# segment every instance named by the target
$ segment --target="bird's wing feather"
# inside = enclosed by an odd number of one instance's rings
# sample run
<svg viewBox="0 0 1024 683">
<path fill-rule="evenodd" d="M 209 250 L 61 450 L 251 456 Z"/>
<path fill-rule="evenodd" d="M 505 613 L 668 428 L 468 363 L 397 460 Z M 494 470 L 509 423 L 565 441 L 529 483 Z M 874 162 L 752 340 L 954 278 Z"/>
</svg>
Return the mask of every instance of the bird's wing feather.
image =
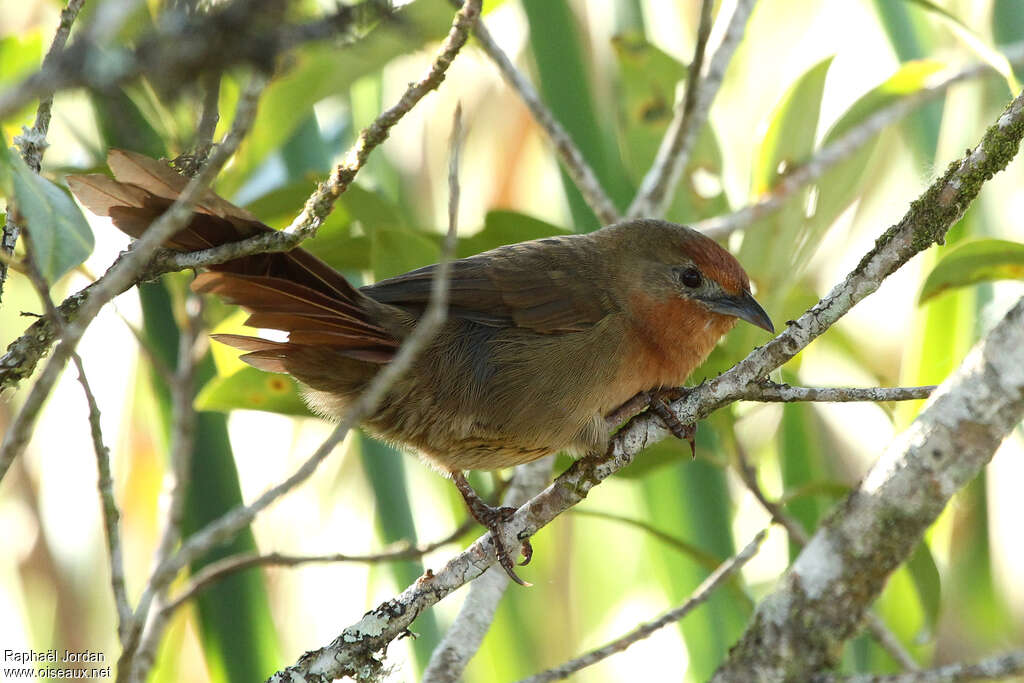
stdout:
<svg viewBox="0 0 1024 683">
<path fill-rule="evenodd" d="M 581 272 L 600 273 L 603 269 L 585 235 L 540 240 L 502 247 L 480 255 L 454 261 L 450 273 L 449 312 L 452 316 L 495 327 L 519 327 L 546 334 L 587 330 L 618 307 L 591 279 L 581 277 Z M 420 312 L 430 299 L 431 285 L 436 266 L 432 265 L 362 288 L 363 292 L 377 301 L 403 307 L 415 313 Z"/>
</svg>

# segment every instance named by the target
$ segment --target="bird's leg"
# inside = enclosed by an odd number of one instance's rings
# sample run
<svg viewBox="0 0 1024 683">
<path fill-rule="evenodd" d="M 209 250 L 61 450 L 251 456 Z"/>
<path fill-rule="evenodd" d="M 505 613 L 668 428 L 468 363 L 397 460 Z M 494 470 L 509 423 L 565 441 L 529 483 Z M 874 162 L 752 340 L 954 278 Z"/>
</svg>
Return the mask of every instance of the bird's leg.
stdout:
<svg viewBox="0 0 1024 683">
<path fill-rule="evenodd" d="M 486 504 L 483 500 L 474 490 L 461 472 L 452 472 L 452 478 L 474 519 L 489 530 L 495 549 L 497 560 L 510 579 L 523 586 L 533 585 L 521 579 L 514 571 L 514 561 L 502 539 L 502 526 L 512 519 L 517 509 L 509 506 L 495 507 Z M 528 539 L 523 539 L 521 551 L 525 559 L 520 564 L 527 565 L 532 557 L 532 546 Z"/>
<path fill-rule="evenodd" d="M 696 424 L 682 424 L 670 408 L 668 402 L 677 400 L 687 393 L 683 388 L 652 390 L 647 392 L 649 409 L 662 420 L 668 430 L 677 438 L 687 441 L 691 449 L 691 457 L 695 459 L 695 446 Z"/>
</svg>

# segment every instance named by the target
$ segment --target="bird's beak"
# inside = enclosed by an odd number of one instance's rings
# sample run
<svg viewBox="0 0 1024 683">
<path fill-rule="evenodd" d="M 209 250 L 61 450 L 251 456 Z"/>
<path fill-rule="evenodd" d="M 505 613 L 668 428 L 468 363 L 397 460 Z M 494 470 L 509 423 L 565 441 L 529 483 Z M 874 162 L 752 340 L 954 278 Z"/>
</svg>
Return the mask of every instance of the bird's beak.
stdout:
<svg viewBox="0 0 1024 683">
<path fill-rule="evenodd" d="M 723 314 L 733 316 L 750 323 L 769 332 L 774 334 L 774 327 L 767 313 L 748 291 L 744 291 L 739 294 L 726 296 L 705 302 L 711 310 Z"/>
</svg>

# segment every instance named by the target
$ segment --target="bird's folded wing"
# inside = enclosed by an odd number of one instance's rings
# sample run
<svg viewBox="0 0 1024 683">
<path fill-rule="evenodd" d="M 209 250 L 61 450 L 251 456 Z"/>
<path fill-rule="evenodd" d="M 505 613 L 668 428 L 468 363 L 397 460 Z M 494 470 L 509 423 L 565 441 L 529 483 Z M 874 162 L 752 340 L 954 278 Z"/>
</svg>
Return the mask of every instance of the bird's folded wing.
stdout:
<svg viewBox="0 0 1024 683">
<path fill-rule="evenodd" d="M 475 256 L 454 261 L 450 271 L 449 315 L 490 326 L 503 327 L 519 327 L 546 334 L 587 330 L 618 307 L 607 294 L 604 288 L 595 287 L 592 278 L 581 278 L 580 272 L 603 273 L 603 264 L 592 262 L 598 257 L 581 239 L 558 237 L 506 246 Z M 432 265 L 362 288 L 363 293 L 380 302 L 399 306 L 416 313 L 421 312 L 430 298 L 432 279 L 437 266 Z"/>
</svg>

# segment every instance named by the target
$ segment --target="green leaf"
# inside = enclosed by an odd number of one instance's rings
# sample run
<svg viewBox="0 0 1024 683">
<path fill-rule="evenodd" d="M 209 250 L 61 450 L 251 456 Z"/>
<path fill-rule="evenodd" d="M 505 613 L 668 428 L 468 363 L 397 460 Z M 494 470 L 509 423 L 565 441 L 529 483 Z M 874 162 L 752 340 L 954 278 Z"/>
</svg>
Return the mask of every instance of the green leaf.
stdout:
<svg viewBox="0 0 1024 683">
<path fill-rule="evenodd" d="M 907 567 L 919 598 L 926 621 L 926 627 L 931 633 L 937 624 L 941 605 L 941 578 L 933 556 L 927 543 L 923 540 L 917 547 L 907 563 Z"/>
<path fill-rule="evenodd" d="M 374 279 L 379 280 L 398 275 L 422 266 L 433 264 L 439 260 L 440 248 L 437 239 L 422 233 L 399 229 L 382 228 L 373 230 L 371 234 L 371 260 Z"/>
<path fill-rule="evenodd" d="M 22 35 L 9 35 L 0 40 L 0 84 L 7 84 L 26 76 L 29 72 L 38 67 L 41 62 L 43 55 L 42 39 L 39 31 L 32 31 Z"/>
<path fill-rule="evenodd" d="M 122 88 L 98 94 L 92 91 L 87 92 L 95 113 L 105 147 L 128 149 L 155 158 L 160 158 L 166 154 L 166 147 L 161 136 L 129 95 Z"/>
<path fill-rule="evenodd" d="M 227 412 L 236 409 L 259 410 L 294 416 L 308 417 L 312 414 L 301 397 L 297 383 L 290 376 L 274 373 L 263 372 L 255 368 L 248 367 L 225 377 L 216 377 L 206 384 L 196 397 L 196 408 L 205 411 Z"/>
<path fill-rule="evenodd" d="M 822 142 L 823 147 L 830 144 L 879 110 L 924 88 L 931 77 L 945 67 L 944 63 L 934 60 L 915 60 L 904 64 L 893 76 L 858 99 L 830 129 Z M 817 183 L 820 191 L 815 214 L 811 219 L 815 224 L 830 225 L 861 193 L 867 167 L 880 138 L 876 136 L 874 140 L 823 175 Z"/>
<path fill-rule="evenodd" d="M 979 239 L 958 244 L 942 257 L 925 279 L 919 298 L 920 304 L 949 289 L 967 286 L 986 281 L 1005 279 L 1024 280 L 1024 244 L 1016 242 L 996 239 Z"/>
<path fill-rule="evenodd" d="M 621 95 L 615 99 L 620 123 L 620 152 L 633 183 L 639 183 L 655 159 L 658 148 L 672 118 L 677 84 L 687 77 L 687 67 L 649 42 L 640 31 L 626 31 L 612 38 L 612 46 L 619 66 Z M 687 223 L 728 212 L 729 208 L 721 181 L 722 159 L 719 144 L 711 125 L 707 123 L 698 136 L 666 216 L 671 220 Z"/>
<path fill-rule="evenodd" d="M 33 259 L 43 278 L 51 284 L 72 269 L 82 263 L 91 252 L 94 244 L 93 235 L 82 213 L 67 193 L 29 168 L 17 153 L 0 142 L 2 149 L 0 153 L 0 187 L 13 194 L 18 210 L 25 222 L 25 228 L 31 241 Z"/>
<path fill-rule="evenodd" d="M 484 228 L 472 236 L 460 239 L 457 246 L 457 256 L 461 258 L 480 253 L 507 244 L 553 236 L 571 234 L 571 231 L 520 212 L 505 210 L 496 210 L 486 213 Z"/>
<path fill-rule="evenodd" d="M 1021 90 L 1021 84 L 1017 79 L 1006 56 L 988 44 L 975 32 L 956 16 L 931 0 L 904 0 L 919 6 L 932 13 L 949 26 L 954 35 L 971 50 L 983 61 L 987 63 L 1005 79 L 1012 96 Z"/>
<path fill-rule="evenodd" d="M 259 111 L 252 132 L 219 182 L 217 191 L 230 197 L 269 156 L 279 151 L 307 118 L 314 104 L 330 96 L 342 93 L 356 80 L 381 68 L 395 57 L 412 52 L 429 42 L 444 37 L 451 24 L 453 9 L 443 0 L 419 0 L 405 7 L 398 15 L 397 21 L 382 22 L 351 48 L 340 48 L 335 45 L 316 45 L 297 51 L 291 69 L 273 81 L 261 99 Z"/>
</svg>

